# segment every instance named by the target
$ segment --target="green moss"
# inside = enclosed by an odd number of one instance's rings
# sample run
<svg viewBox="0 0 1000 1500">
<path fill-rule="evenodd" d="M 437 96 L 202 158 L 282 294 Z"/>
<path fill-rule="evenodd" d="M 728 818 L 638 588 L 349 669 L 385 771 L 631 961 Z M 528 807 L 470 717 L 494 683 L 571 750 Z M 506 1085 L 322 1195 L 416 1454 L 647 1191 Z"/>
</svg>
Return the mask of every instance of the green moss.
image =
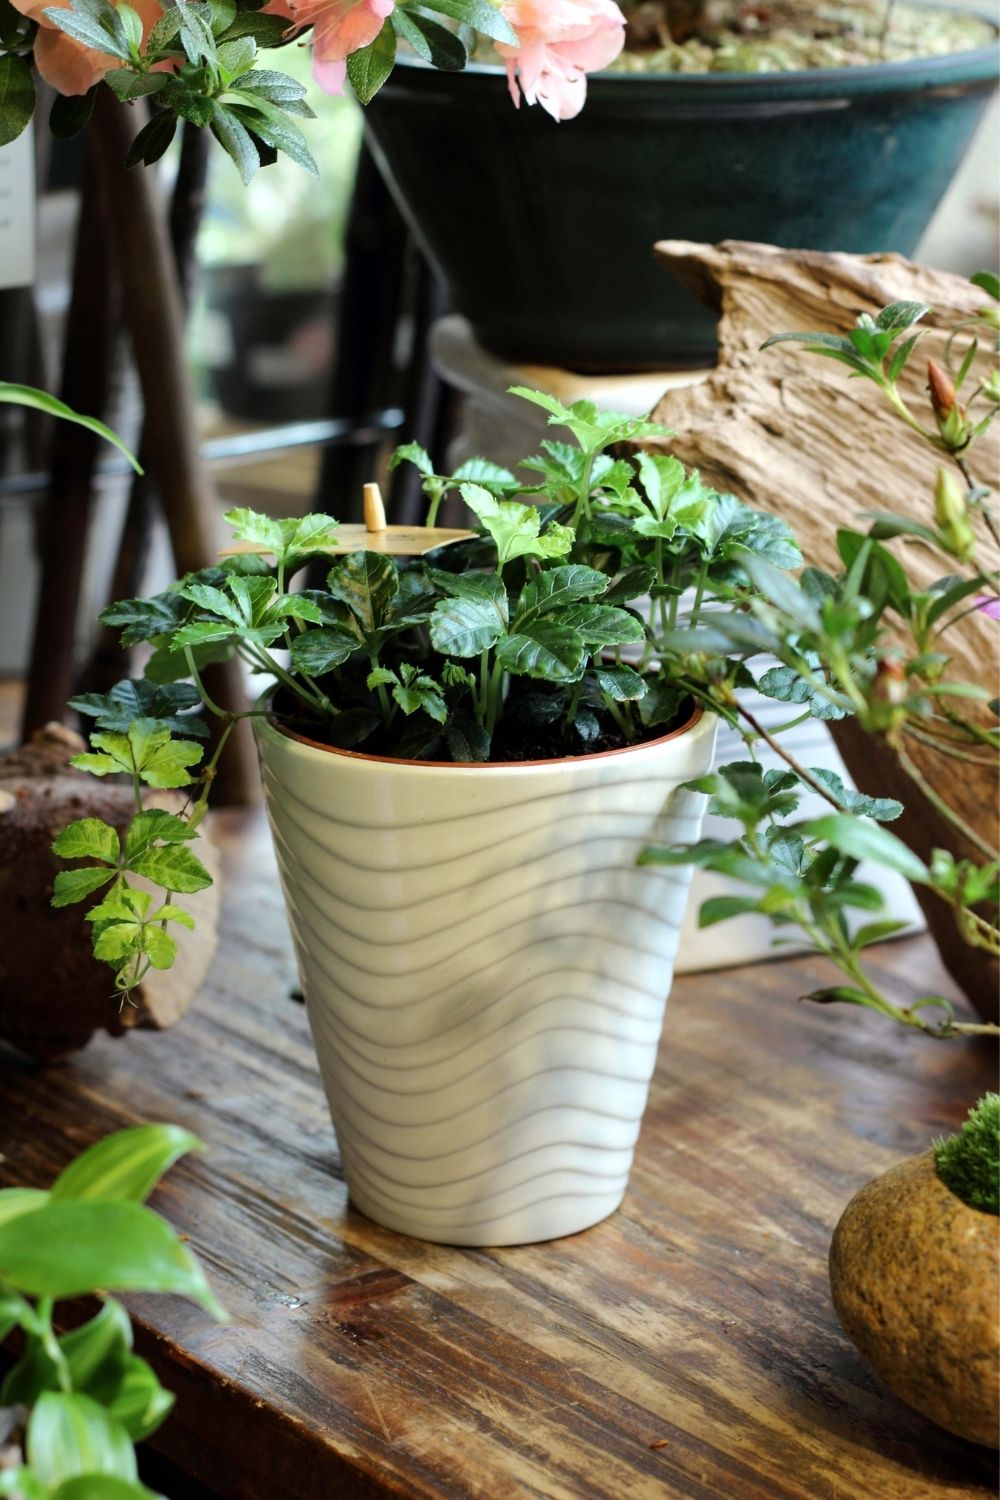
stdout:
<svg viewBox="0 0 1000 1500">
<path fill-rule="evenodd" d="M 945 1185 L 969 1206 L 995 1214 L 1000 1213 L 1000 1094 L 988 1093 L 979 1101 L 958 1133 L 933 1145 L 938 1175 Z"/>
</svg>

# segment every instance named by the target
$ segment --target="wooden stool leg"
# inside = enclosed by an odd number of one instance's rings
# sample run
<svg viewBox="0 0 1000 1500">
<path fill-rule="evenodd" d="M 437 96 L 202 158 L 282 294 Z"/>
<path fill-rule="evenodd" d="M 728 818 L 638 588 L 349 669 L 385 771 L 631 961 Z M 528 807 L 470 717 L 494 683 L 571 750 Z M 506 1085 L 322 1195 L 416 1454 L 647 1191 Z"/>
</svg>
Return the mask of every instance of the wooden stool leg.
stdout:
<svg viewBox="0 0 1000 1500">
<path fill-rule="evenodd" d="M 42 568 L 22 728 L 25 739 L 45 722 L 62 719 L 73 682 L 76 624 L 88 529 L 92 506 L 92 480 L 102 445 L 97 437 L 73 424 L 57 423 L 53 429 L 51 479 L 42 517 Z M 105 414 L 114 349 L 114 241 L 98 195 L 92 150 L 88 141 L 75 251 L 72 294 L 66 327 L 61 397 L 72 407 L 99 418 Z"/>
<path fill-rule="evenodd" d="M 218 511 L 216 492 L 200 453 L 193 385 L 184 347 L 184 316 L 165 219 L 157 192 L 156 174 L 142 167 L 127 172 L 123 163 L 142 117 L 137 108 L 123 108 L 106 89 L 99 92 L 92 125 L 108 215 L 118 249 L 124 309 L 144 399 L 144 432 L 178 570 L 183 573 L 210 565 L 218 555 L 215 522 Z M 258 783 L 252 743 L 243 723 L 229 741 L 216 784 L 220 800 L 235 805 L 254 800 Z M 246 707 L 238 662 L 231 660 L 206 670 L 206 688 L 227 711 Z"/>
</svg>

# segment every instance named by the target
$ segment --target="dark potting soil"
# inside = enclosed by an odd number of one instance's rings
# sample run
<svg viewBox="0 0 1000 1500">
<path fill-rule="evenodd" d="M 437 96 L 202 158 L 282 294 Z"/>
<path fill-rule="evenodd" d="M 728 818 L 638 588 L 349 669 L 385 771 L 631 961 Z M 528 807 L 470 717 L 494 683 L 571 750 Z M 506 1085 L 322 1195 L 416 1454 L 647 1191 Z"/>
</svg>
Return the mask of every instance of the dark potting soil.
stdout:
<svg viewBox="0 0 1000 1500">
<path fill-rule="evenodd" d="M 602 753 L 633 747 L 663 737 L 683 727 L 690 720 L 694 706 L 689 699 L 668 723 L 660 723 L 629 741 L 609 714 L 594 712 L 599 732 L 587 740 L 573 730 L 565 731 L 560 720 L 548 726 L 524 722 L 510 706 L 493 735 L 489 764 L 555 760 Z M 343 744 L 337 739 L 336 722 L 316 717 L 296 703 L 289 689 L 280 686 L 272 701 L 276 725 L 316 743 L 376 757 L 400 759 L 455 762 L 444 735 L 428 728 L 426 736 L 415 734 L 411 741 L 401 741 L 396 723 L 390 736 L 378 727 L 360 743 Z"/>
</svg>

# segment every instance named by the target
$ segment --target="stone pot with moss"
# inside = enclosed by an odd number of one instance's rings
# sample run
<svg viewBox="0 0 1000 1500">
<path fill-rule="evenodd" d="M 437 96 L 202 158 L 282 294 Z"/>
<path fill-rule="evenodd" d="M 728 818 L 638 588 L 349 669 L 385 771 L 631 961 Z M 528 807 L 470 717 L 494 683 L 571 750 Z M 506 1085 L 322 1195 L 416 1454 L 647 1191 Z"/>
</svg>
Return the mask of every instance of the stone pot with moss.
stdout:
<svg viewBox="0 0 1000 1500">
<path fill-rule="evenodd" d="M 850 1202 L 835 1230 L 829 1259 L 834 1305 L 843 1328 L 866 1359 L 900 1399 L 951 1432 L 975 1443 L 997 1448 L 1000 1398 L 1000 1263 L 998 1259 L 998 1185 L 1000 1181 L 1000 1095 L 990 1093 L 973 1109 L 959 1133 L 893 1168 L 863 1188 Z"/>
</svg>

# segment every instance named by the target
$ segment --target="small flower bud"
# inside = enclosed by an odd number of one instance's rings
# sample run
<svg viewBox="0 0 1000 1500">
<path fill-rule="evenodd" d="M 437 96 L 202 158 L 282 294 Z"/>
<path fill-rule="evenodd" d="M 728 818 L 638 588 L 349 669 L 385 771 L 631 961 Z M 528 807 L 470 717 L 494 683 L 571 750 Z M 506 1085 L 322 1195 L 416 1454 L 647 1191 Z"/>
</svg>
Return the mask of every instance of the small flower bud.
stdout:
<svg viewBox="0 0 1000 1500">
<path fill-rule="evenodd" d="M 933 360 L 928 360 L 928 389 L 939 432 L 949 448 L 956 451 L 965 446 L 970 438 L 964 410 L 958 403 L 955 387 L 950 375 Z"/>
<path fill-rule="evenodd" d="M 934 495 L 935 505 L 935 517 L 941 540 L 947 551 L 962 561 L 968 561 L 974 549 L 976 538 L 970 515 L 967 497 L 961 485 L 951 470 L 940 467 L 937 473 Z"/>
<path fill-rule="evenodd" d="M 980 384 L 980 389 L 985 397 L 993 404 L 1000 405 L 1000 369 L 995 369 L 990 371 L 988 375 L 983 378 Z"/>
<path fill-rule="evenodd" d="M 873 733 L 883 736 L 890 745 L 894 744 L 905 723 L 906 717 L 905 703 L 908 693 L 905 671 L 899 661 L 892 659 L 880 659 L 868 693 L 868 710 L 864 718 L 864 727 Z"/>
<path fill-rule="evenodd" d="M 895 659 L 881 659 L 878 664 L 871 694 L 871 700 L 895 706 L 904 702 L 907 695 L 906 675 L 903 666 Z"/>
<path fill-rule="evenodd" d="M 933 360 L 928 360 L 927 368 L 930 397 L 935 414 L 940 418 L 946 417 L 956 405 L 957 399 L 955 388 L 951 376 Z"/>
</svg>

